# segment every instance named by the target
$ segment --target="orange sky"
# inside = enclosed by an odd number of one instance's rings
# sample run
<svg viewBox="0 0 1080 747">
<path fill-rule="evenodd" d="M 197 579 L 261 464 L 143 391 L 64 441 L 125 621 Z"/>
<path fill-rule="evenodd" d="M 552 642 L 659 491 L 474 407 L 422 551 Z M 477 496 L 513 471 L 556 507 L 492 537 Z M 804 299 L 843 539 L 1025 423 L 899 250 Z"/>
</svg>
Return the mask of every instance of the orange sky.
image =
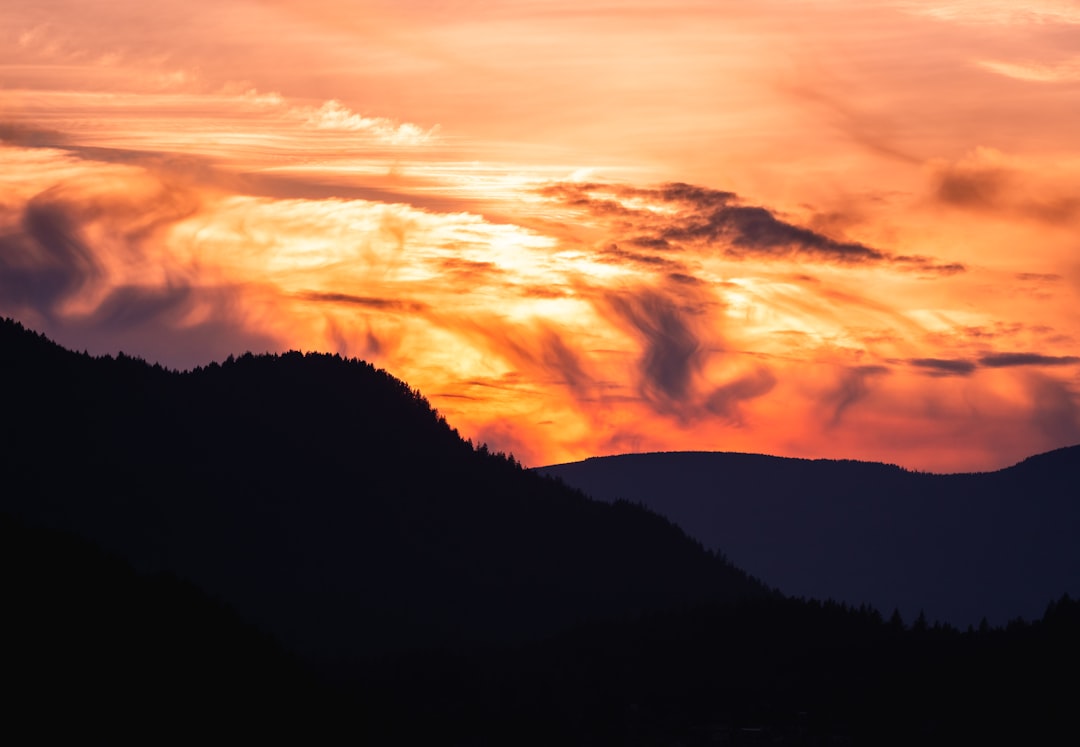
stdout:
<svg viewBox="0 0 1080 747">
<path fill-rule="evenodd" d="M 80 351 L 134 354 L 181 369 L 243 351 L 325 350 L 369 359 L 419 388 L 462 433 L 535 465 L 630 451 L 698 449 L 879 460 L 939 471 L 997 468 L 1035 452 L 1080 442 L 1080 8 L 1075 2 L 851 2 L 485 2 L 282 0 L 5 0 L 0 38 L 0 311 Z"/>
</svg>

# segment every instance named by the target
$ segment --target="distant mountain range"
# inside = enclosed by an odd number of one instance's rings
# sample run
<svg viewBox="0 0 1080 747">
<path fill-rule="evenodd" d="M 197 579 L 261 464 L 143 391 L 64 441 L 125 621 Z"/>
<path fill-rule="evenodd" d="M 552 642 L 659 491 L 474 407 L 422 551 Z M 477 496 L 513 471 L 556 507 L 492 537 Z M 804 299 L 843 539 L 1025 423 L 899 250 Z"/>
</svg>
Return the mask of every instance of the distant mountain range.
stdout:
<svg viewBox="0 0 1080 747">
<path fill-rule="evenodd" d="M 1010 468 L 991 473 L 942 475 L 913 472 L 889 465 L 851 461 L 793 459 L 740 453 L 654 453 L 595 458 L 537 469 L 602 501 L 627 500 L 665 515 L 709 548 L 722 551 L 733 563 L 791 595 L 872 605 L 887 614 L 897 607 L 908 621 L 919 613 L 957 625 L 978 624 L 983 615 L 997 625 L 1019 616 L 1029 619 L 1040 617 L 1049 598 L 1080 592 L 1080 445 L 1031 457 Z"/>
</svg>

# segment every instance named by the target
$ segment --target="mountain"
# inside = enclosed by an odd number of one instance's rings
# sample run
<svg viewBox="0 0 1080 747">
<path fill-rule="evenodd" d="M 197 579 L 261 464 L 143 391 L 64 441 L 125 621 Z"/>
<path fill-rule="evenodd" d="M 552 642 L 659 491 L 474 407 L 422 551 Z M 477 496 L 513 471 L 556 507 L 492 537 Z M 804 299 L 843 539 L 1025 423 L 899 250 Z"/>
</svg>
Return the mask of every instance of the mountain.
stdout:
<svg viewBox="0 0 1080 747">
<path fill-rule="evenodd" d="M 890 465 L 850 461 L 792 459 L 739 453 L 652 453 L 599 458 L 537 469 L 604 501 L 623 500 L 639 503 L 668 517 L 707 547 L 721 549 L 730 561 L 792 595 L 870 604 L 887 613 L 897 607 L 909 621 L 922 610 L 930 617 L 962 626 L 978 623 L 983 616 L 998 624 L 1019 616 L 1031 619 L 1041 615 L 1048 600 L 1080 589 L 1080 445 L 1029 458 L 1011 468 L 989 473 L 941 475 L 912 472 Z"/>
<path fill-rule="evenodd" d="M 1051 743 L 1072 732 L 1080 684 L 1066 674 L 1080 666 L 1080 601 L 1050 598 L 1040 621 L 963 632 L 918 618 L 909 625 L 870 608 L 782 597 L 711 553 L 657 513 L 626 503 L 605 504 L 460 439 L 414 389 L 367 364 L 324 355 L 246 356 L 180 374 L 124 356 L 96 358 L 69 352 L 11 322 L 0 322 L 0 476 L 0 686 L 6 695 L 6 725 L 23 742 L 182 743 L 210 739 L 328 744 L 577 745 L 943 745 L 990 741 Z M 1027 484 L 1058 458 L 1052 454 L 1020 466 L 1016 479 Z"/>
<path fill-rule="evenodd" d="M 336 729 L 322 729 L 329 722 L 328 693 L 273 641 L 190 584 L 166 574 L 140 575 L 128 564 L 69 534 L 22 525 L 8 517 L 0 517 L 0 586 L 5 610 L 0 622 L 0 684 L 4 691 L 5 729 L 22 744 L 51 744 L 76 742 L 181 744 L 200 740 L 210 729 L 231 741 L 307 741 L 314 736 L 332 736 Z"/>
<path fill-rule="evenodd" d="M 386 652 L 501 644 L 536 639 L 585 620 L 616 619 L 680 605 L 764 595 L 769 591 L 649 510 L 625 504 L 606 505 L 524 469 L 510 458 L 467 443 L 408 385 L 369 364 L 324 354 L 247 355 L 187 372 L 174 372 L 123 355 L 97 358 L 70 352 L 10 320 L 0 322 L 0 391 L 6 399 L 0 441 L 3 471 L 0 510 L 28 526 L 60 530 L 85 539 L 144 574 L 166 572 L 191 583 L 323 670 L 350 671 L 354 661 Z"/>
</svg>

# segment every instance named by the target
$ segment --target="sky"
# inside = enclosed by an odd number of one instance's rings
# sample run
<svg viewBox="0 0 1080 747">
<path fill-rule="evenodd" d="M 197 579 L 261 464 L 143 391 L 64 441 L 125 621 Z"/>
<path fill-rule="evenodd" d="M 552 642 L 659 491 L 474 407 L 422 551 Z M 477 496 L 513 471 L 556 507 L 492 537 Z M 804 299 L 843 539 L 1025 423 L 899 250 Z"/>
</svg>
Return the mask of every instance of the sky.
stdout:
<svg viewBox="0 0 1080 747">
<path fill-rule="evenodd" d="M 627 451 L 718 450 L 882 461 L 929 472 L 994 469 L 1080 440 L 1080 2 L 768 1 L 763 2 L 320 0 L 5 0 L 0 26 L 0 312 L 78 351 L 134 355 L 181 370 L 244 352 L 322 351 L 363 358 L 416 386 L 463 435 L 535 466 Z"/>
</svg>

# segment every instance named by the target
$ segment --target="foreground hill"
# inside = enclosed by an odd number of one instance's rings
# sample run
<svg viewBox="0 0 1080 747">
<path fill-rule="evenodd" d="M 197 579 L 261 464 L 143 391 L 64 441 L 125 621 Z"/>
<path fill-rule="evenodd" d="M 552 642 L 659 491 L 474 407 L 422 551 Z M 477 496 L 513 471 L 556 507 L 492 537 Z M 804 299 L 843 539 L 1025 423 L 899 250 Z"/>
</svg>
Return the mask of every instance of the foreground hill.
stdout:
<svg viewBox="0 0 1080 747">
<path fill-rule="evenodd" d="M 658 453 L 599 458 L 538 469 L 540 473 L 556 477 L 600 500 L 624 499 L 642 504 L 666 516 L 710 548 L 720 548 L 733 563 L 777 586 L 784 594 L 871 604 L 886 612 L 898 607 L 908 620 L 923 610 L 930 617 L 963 626 L 977 624 L 984 615 L 997 624 L 1019 616 L 1029 619 L 1040 616 L 1048 600 L 1080 589 L 1080 445 L 1029 458 L 1010 468 L 993 473 L 941 475 L 910 472 L 891 465 L 846 461 L 792 459 L 737 453 Z"/>
<path fill-rule="evenodd" d="M 462 440 L 415 390 L 366 363 L 327 355 L 246 356 L 181 374 L 126 357 L 95 358 L 70 352 L 8 320 L 0 323 L 0 388 L 6 400 L 0 440 L 3 470 L 0 510 L 28 525 L 63 530 L 91 541 L 144 573 L 169 571 L 224 602 L 311 662 L 346 670 L 351 659 L 390 651 L 519 641 L 546 635 L 583 620 L 612 619 L 680 605 L 766 594 L 765 588 L 691 540 L 668 521 L 638 506 L 602 504 Z"/>
<path fill-rule="evenodd" d="M 106 743 L 111 744 L 188 744 L 205 740 L 208 727 L 228 741 L 305 741 L 314 736 L 331 736 L 338 730 L 322 728 L 334 714 L 330 693 L 274 642 L 191 585 L 167 574 L 139 575 L 129 565 L 66 533 L 25 526 L 7 517 L 0 517 L 0 586 L 3 590 L 4 615 L 0 618 L 0 684 L 4 691 L 5 736 L 20 744 Z"/>
</svg>

